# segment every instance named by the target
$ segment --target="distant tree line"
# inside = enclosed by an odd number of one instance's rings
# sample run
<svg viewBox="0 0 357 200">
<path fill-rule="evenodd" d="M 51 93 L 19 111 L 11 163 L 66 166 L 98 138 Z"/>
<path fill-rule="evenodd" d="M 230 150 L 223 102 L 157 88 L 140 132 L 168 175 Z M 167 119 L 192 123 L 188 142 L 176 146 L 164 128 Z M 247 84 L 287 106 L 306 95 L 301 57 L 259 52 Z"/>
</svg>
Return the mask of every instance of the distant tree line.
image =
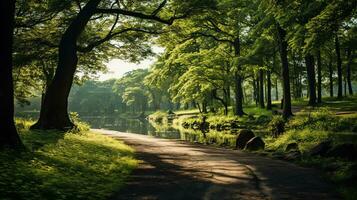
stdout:
<svg viewBox="0 0 357 200">
<path fill-rule="evenodd" d="M 167 49 L 142 82 L 146 88 L 139 86 L 128 87 L 124 91 L 117 87 L 117 92 L 122 92 L 121 99 L 128 105 L 140 105 L 140 110 L 146 110 L 152 99 L 153 106 L 159 109 L 160 95 L 164 96 L 177 106 L 186 107 L 193 104 L 203 112 L 213 109 L 219 104 L 227 115 L 229 106 L 234 107 L 234 114 L 240 116 L 244 115 L 244 103 L 254 101 L 261 107 L 271 108 L 273 96 L 278 98 L 282 95 L 283 115 L 286 119 L 292 115 L 291 98 L 309 97 L 309 105 L 314 106 L 322 102 L 323 88 L 327 87 L 331 96 L 335 96 L 340 99 L 345 95 L 353 95 L 353 80 L 356 80 L 356 12 L 357 4 L 355 0 L 315 0 L 311 1 L 303 0 L 282 1 L 272 0 L 142 0 L 121 0 L 117 1 L 89 0 L 66 1 L 60 0 L 37 1 L 33 0 L 2 0 L 1 5 L 1 30 L 5 37 L 1 37 L 0 90 L 0 119 L 1 127 L 0 146 L 19 147 L 21 143 L 14 125 L 14 97 L 22 104 L 28 103 L 28 98 L 37 95 L 39 90 L 42 94 L 39 121 L 31 128 L 38 129 L 68 129 L 74 126 L 68 114 L 69 96 L 73 83 L 82 83 L 101 71 L 106 71 L 103 63 L 115 57 L 134 62 L 153 55 L 150 45 L 154 43 Z M 148 104 L 141 103 L 146 99 Z"/>
</svg>

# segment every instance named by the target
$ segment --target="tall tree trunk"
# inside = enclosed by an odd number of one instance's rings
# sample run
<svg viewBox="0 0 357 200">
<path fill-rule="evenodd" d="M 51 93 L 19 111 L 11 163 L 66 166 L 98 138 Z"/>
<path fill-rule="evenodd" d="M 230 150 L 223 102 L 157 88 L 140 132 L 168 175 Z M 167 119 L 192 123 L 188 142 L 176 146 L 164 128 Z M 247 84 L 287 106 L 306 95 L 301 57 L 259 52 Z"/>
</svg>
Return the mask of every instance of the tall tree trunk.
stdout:
<svg viewBox="0 0 357 200">
<path fill-rule="evenodd" d="M 231 97 L 230 99 L 231 94 L 230 90 L 230 86 L 227 86 L 226 89 L 227 92 L 226 97 L 227 106 L 230 106 L 231 104 Z"/>
<path fill-rule="evenodd" d="M 237 69 L 234 75 L 235 83 L 235 115 L 240 116 L 246 115 L 245 114 L 243 110 L 243 91 L 242 87 L 243 79 L 241 73 L 242 69 L 240 64 L 238 64 Z M 237 37 L 234 41 L 234 45 L 233 45 L 235 52 L 235 56 L 238 58 L 240 55 L 240 39 L 238 38 Z"/>
<path fill-rule="evenodd" d="M 318 78 L 317 83 L 317 103 L 322 103 L 322 71 L 321 73 L 322 68 L 321 57 L 321 53 L 319 50 L 317 53 L 317 80 Z"/>
<path fill-rule="evenodd" d="M 259 69 L 259 104 L 260 108 L 265 108 L 264 99 L 264 71 L 261 69 Z"/>
<path fill-rule="evenodd" d="M 207 113 L 208 112 L 207 109 L 207 103 L 205 99 L 202 103 L 202 111 L 203 113 Z"/>
<path fill-rule="evenodd" d="M 45 96 L 44 101 L 41 107 L 40 117 L 37 123 L 31 128 L 40 129 L 71 129 L 74 125 L 71 121 L 68 114 L 68 98 L 73 81 L 73 79 L 77 66 L 78 57 L 77 56 L 77 40 L 96 9 L 101 0 L 90 0 L 83 8 L 72 22 L 63 35 L 60 42 L 59 51 L 59 57 L 58 64 L 55 75 L 51 83 Z"/>
<path fill-rule="evenodd" d="M 271 81 L 271 71 L 269 70 L 267 70 L 267 109 L 270 110 L 272 109 L 271 91 L 272 84 Z"/>
<path fill-rule="evenodd" d="M 307 71 L 307 75 L 309 90 L 309 101 L 308 105 L 313 106 L 317 105 L 316 104 L 316 91 L 315 82 L 316 84 L 315 76 L 314 61 L 314 57 L 310 54 L 309 54 L 305 56 L 305 62 Z"/>
<path fill-rule="evenodd" d="M 329 85 L 330 97 L 333 97 L 334 96 L 333 81 L 333 70 L 332 59 L 330 59 L 328 67 L 329 69 Z"/>
<path fill-rule="evenodd" d="M 343 80 L 342 73 L 342 64 L 340 51 L 340 47 L 338 35 L 336 32 L 335 41 L 335 47 L 337 63 L 337 67 L 338 83 L 338 98 L 341 99 L 343 94 L 343 87 L 342 78 Z"/>
<path fill-rule="evenodd" d="M 346 98 L 347 94 L 347 83 L 346 76 L 344 76 L 344 95 Z"/>
<path fill-rule="evenodd" d="M 255 78 L 255 74 L 253 74 L 254 80 L 253 78 L 254 82 L 254 88 L 255 86 L 254 90 L 254 94 L 255 92 L 254 97 L 255 105 L 258 106 L 259 100 L 259 83 L 258 78 L 259 77 Z"/>
<path fill-rule="evenodd" d="M 290 82 L 289 72 L 289 68 L 287 52 L 288 45 L 286 41 L 286 31 L 277 24 L 279 45 L 282 68 L 282 72 L 283 90 L 283 118 L 287 118 L 293 115 L 292 113 L 291 106 Z"/>
<path fill-rule="evenodd" d="M 0 17 L 1 19 L 0 24 L 2 35 L 0 38 L 0 105 L 0 148 L 24 148 L 16 129 L 14 121 L 14 93 L 12 71 L 13 66 L 12 61 L 13 34 L 14 28 L 15 0 L 2 0 L 0 4 Z"/>
<path fill-rule="evenodd" d="M 276 99 L 274 100 L 279 101 L 279 97 L 278 84 L 278 77 L 276 77 L 275 82 L 275 97 Z"/>
<path fill-rule="evenodd" d="M 348 62 L 346 68 L 346 73 L 347 73 L 346 75 L 348 86 L 349 95 L 353 95 L 353 91 L 351 79 L 351 66 L 353 58 L 351 49 L 349 47 L 347 50 L 347 56 Z"/>
</svg>

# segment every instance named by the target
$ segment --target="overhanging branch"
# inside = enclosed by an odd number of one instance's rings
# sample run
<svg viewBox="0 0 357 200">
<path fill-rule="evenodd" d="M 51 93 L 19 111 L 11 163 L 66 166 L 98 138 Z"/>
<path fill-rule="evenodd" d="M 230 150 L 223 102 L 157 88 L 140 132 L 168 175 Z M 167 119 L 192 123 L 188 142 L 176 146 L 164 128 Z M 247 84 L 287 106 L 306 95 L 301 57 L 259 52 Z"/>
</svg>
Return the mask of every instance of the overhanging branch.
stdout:
<svg viewBox="0 0 357 200">
<path fill-rule="evenodd" d="M 142 29 L 136 28 L 127 28 L 116 32 L 112 32 L 105 37 L 99 40 L 93 42 L 85 47 L 77 46 L 77 51 L 84 53 L 90 52 L 92 50 L 96 47 L 110 40 L 116 36 L 127 32 L 139 32 L 151 34 L 162 34 L 163 32 L 154 31 Z"/>
</svg>

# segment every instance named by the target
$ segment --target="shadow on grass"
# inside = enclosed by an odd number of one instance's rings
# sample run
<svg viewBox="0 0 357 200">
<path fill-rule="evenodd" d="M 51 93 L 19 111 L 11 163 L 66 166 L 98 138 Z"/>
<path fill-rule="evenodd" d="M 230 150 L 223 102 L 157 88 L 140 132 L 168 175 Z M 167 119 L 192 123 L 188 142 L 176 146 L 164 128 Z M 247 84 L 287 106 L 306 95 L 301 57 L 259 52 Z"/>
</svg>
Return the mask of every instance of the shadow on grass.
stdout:
<svg viewBox="0 0 357 200">
<path fill-rule="evenodd" d="M 37 199 L 104 199 L 110 194 L 122 185 L 125 178 L 135 166 L 136 162 L 132 157 L 132 150 L 128 147 L 119 142 L 97 134 L 75 134 L 59 132 L 28 131 L 22 134 L 24 141 L 28 148 L 32 150 L 15 155 L 18 152 L 4 151 L 0 152 L 0 199 L 28 200 Z"/>
</svg>

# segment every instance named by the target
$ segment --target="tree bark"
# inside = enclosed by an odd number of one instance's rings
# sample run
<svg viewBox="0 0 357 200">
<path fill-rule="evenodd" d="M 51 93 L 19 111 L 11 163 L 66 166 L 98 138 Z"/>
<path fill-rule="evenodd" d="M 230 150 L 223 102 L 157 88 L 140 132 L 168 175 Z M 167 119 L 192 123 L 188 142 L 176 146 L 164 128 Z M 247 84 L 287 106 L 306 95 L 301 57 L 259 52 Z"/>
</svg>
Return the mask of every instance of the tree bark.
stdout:
<svg viewBox="0 0 357 200">
<path fill-rule="evenodd" d="M 258 93 L 259 89 L 259 84 L 258 79 L 255 78 L 255 74 L 253 74 L 253 81 L 254 93 L 254 97 L 255 105 L 258 106 L 259 98 L 259 91 Z"/>
<path fill-rule="evenodd" d="M 279 101 L 279 97 L 278 84 L 278 77 L 276 77 L 275 82 L 275 97 L 276 99 L 274 100 Z"/>
<path fill-rule="evenodd" d="M 337 63 L 337 67 L 338 83 L 338 96 L 337 96 L 340 100 L 343 96 L 343 87 L 342 78 L 343 80 L 342 73 L 342 64 L 340 50 L 340 46 L 339 39 L 337 34 L 336 32 L 335 41 L 335 47 Z"/>
<path fill-rule="evenodd" d="M 278 38 L 280 53 L 282 67 L 282 71 L 283 91 L 283 116 L 284 118 L 288 118 L 293 115 L 291 108 L 291 102 L 290 85 L 289 68 L 287 52 L 288 45 L 285 36 L 286 38 L 286 31 L 277 24 L 278 34 Z"/>
<path fill-rule="evenodd" d="M 332 58 L 329 63 L 329 67 L 328 65 L 329 71 L 329 85 L 330 97 L 333 97 L 334 96 L 333 81 L 333 71 Z"/>
<path fill-rule="evenodd" d="M 265 108 L 264 97 L 264 71 L 261 69 L 259 69 L 259 104 L 260 108 Z"/>
<path fill-rule="evenodd" d="M 267 110 L 271 110 L 272 109 L 272 105 L 271 90 L 272 85 L 271 80 L 271 71 L 269 70 L 267 70 Z"/>
<path fill-rule="evenodd" d="M 317 83 L 317 103 L 322 103 L 322 71 L 321 73 L 322 68 L 321 57 L 321 53 L 319 50 L 317 53 L 317 80 L 318 78 Z"/>
<path fill-rule="evenodd" d="M 73 79 L 77 66 L 78 57 L 77 56 L 77 40 L 80 35 L 93 14 L 94 14 L 97 7 L 101 0 L 90 0 L 83 8 L 72 22 L 63 35 L 60 42 L 59 51 L 59 57 L 58 64 L 55 75 L 44 98 L 44 101 L 41 108 L 39 121 L 31 128 L 40 129 L 58 129 L 63 130 L 72 128 L 74 125 L 70 119 L 68 113 L 68 98 L 73 81 Z"/>
<path fill-rule="evenodd" d="M 351 79 L 351 67 L 353 56 L 352 57 L 352 52 L 350 48 L 348 48 L 347 51 L 347 56 L 348 62 L 346 68 L 346 73 L 347 73 L 346 75 L 348 87 L 349 95 L 353 95 L 353 91 Z"/>
<path fill-rule="evenodd" d="M 314 61 L 314 57 L 310 54 L 309 54 L 305 56 L 305 62 L 307 71 L 307 75 L 309 90 L 309 101 L 308 105 L 313 106 L 317 105 L 316 104 L 316 89 L 315 82 L 316 84 L 315 76 Z"/>
<path fill-rule="evenodd" d="M 235 115 L 240 116 L 246 115 L 245 114 L 243 110 L 243 94 L 242 85 L 243 79 L 241 74 L 240 74 L 242 70 L 240 64 L 238 64 L 237 69 L 234 75 L 235 81 Z M 240 56 L 240 40 L 241 39 L 237 38 L 234 40 L 234 44 L 233 44 L 235 52 L 235 56 L 238 57 Z"/>
<path fill-rule="evenodd" d="M 2 0 L 0 4 L 0 17 L 1 19 L 0 24 L 2 35 L 0 38 L 0 105 L 0 148 L 9 148 L 16 149 L 24 147 L 18 134 L 15 126 L 14 119 L 14 93 L 12 71 L 13 66 L 12 61 L 13 34 L 14 28 L 15 0 Z"/>
</svg>

